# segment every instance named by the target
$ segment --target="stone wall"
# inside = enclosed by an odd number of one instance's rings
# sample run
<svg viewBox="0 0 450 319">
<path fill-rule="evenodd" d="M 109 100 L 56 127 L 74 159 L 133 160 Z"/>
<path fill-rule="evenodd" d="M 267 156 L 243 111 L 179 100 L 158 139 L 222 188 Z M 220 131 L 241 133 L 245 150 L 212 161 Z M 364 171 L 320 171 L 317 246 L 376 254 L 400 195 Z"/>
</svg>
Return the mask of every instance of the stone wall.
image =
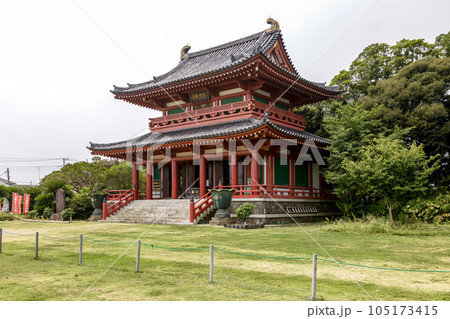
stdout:
<svg viewBox="0 0 450 319">
<path fill-rule="evenodd" d="M 326 218 L 333 218 L 341 214 L 336 205 L 336 201 L 292 199 L 233 199 L 230 209 L 230 213 L 234 215 L 236 209 L 243 203 L 249 202 L 255 205 L 255 209 L 248 221 L 255 223 L 278 224 L 293 223 L 292 217 L 298 222 L 310 222 L 323 220 Z"/>
</svg>

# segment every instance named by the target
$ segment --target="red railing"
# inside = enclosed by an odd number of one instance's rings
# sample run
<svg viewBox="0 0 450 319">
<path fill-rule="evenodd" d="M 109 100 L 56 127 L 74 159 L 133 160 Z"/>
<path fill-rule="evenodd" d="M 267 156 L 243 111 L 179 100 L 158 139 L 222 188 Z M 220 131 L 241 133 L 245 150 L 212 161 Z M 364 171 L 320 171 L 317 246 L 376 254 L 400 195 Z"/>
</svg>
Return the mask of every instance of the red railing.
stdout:
<svg viewBox="0 0 450 319">
<path fill-rule="evenodd" d="M 237 189 L 233 196 L 237 198 L 271 198 L 304 199 L 313 199 L 336 200 L 337 198 L 330 190 L 306 187 L 283 186 L 277 185 L 268 185 L 264 184 L 259 186 L 251 185 L 225 186 L 223 187 Z"/>
<path fill-rule="evenodd" d="M 134 200 L 134 194 L 133 190 L 114 190 L 112 191 L 108 191 L 107 201 L 103 203 L 103 220 L 106 220 L 107 217 L 113 214 L 117 211 L 130 203 Z"/>
<path fill-rule="evenodd" d="M 195 219 L 213 205 L 213 200 L 210 191 L 207 192 L 207 193 L 202 196 L 196 201 L 195 202 L 191 200 L 190 207 L 190 222 L 193 223 Z M 217 186 L 212 189 L 214 189 L 218 188 Z"/>
<path fill-rule="evenodd" d="M 298 114 L 278 108 L 255 100 L 243 101 L 217 106 L 180 113 L 150 119 L 149 127 L 153 132 L 171 130 L 181 127 L 187 127 L 210 123 L 219 122 L 248 117 L 252 115 L 257 118 L 261 117 L 266 113 L 272 122 L 297 129 L 304 130 L 306 125 L 304 117 Z"/>
</svg>

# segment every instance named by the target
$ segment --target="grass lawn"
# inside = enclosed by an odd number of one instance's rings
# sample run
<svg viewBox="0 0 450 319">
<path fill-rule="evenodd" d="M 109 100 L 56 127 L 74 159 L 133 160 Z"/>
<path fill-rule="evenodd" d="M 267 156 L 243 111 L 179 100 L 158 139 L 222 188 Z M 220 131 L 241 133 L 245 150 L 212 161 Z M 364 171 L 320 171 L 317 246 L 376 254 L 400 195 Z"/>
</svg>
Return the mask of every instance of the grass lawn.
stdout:
<svg viewBox="0 0 450 319">
<path fill-rule="evenodd" d="M 141 239 L 143 243 L 167 247 L 208 248 L 204 250 L 179 250 L 158 248 L 145 245 L 141 247 L 141 272 L 135 273 L 136 244 L 84 294 L 81 300 L 309 300 L 311 292 L 311 260 L 269 259 L 232 254 L 219 251 L 214 251 L 214 283 L 209 283 L 209 245 L 214 244 L 215 248 L 248 254 L 291 257 L 310 257 L 316 252 L 319 258 L 330 259 L 298 226 L 244 230 L 202 226 L 179 226 L 153 225 Z M 84 265 L 78 265 L 79 239 L 39 238 L 39 259 L 34 259 L 34 236 L 19 236 L 6 233 L 34 234 L 37 230 L 41 235 L 59 237 L 83 236 L 92 239 L 113 242 L 132 242 L 150 226 L 139 224 L 110 224 L 79 222 L 68 224 L 32 223 L 17 221 L 2 221 L 0 226 L 3 230 L 3 251 L 0 255 L 0 300 L 77 300 L 100 275 L 128 248 L 129 244 L 112 244 L 84 239 Z M 439 226 L 439 233 L 432 236 L 401 236 L 389 234 L 362 234 L 327 231 L 327 224 L 312 224 L 303 226 L 314 239 L 338 261 L 368 266 L 420 270 L 450 270 L 450 247 L 449 243 L 450 225 Z M 405 272 L 365 268 L 343 265 L 344 271 L 333 263 L 318 261 L 317 297 L 323 300 L 371 300 L 371 296 L 376 300 L 450 300 L 450 273 Z M 357 280 L 364 290 L 357 286 L 353 280 Z"/>
</svg>

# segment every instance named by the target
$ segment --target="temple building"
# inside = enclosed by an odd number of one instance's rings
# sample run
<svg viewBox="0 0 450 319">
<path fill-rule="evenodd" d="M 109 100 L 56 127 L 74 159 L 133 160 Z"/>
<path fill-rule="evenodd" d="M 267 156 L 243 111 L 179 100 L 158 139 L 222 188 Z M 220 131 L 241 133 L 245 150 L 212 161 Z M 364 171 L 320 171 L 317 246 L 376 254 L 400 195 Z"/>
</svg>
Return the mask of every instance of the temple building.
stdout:
<svg viewBox="0 0 450 319">
<path fill-rule="evenodd" d="M 325 214 L 333 210 L 335 198 L 327 186 L 320 173 L 324 148 L 330 143 L 325 139 L 305 131 L 306 123 L 304 117 L 293 112 L 295 107 L 338 97 L 339 87 L 331 87 L 302 78 L 295 68 L 286 50 L 278 22 L 268 18 L 270 28 L 258 33 L 208 49 L 190 53 L 190 46 L 182 47 L 179 64 L 166 73 L 144 83 L 129 84 L 125 87 L 114 86 L 112 92 L 116 98 L 146 108 L 161 111 L 162 116 L 149 119 L 149 132 L 137 138 L 108 144 L 90 143 L 89 150 L 95 155 L 125 160 L 133 165 L 133 189 L 110 192 L 104 217 L 110 219 L 119 214 L 132 202 L 157 202 L 161 203 L 165 200 L 184 199 L 188 211 L 191 196 L 195 201 L 194 209 L 182 216 L 191 223 L 206 221 L 213 215 L 212 202 L 208 190 L 217 187 L 230 187 L 237 190 L 233 197 L 233 209 L 244 201 L 256 202 L 255 218 L 259 221 L 288 221 L 289 217 L 282 214 L 281 207 L 297 217 Z M 144 195 L 139 192 L 138 169 L 146 171 L 146 191 Z"/>
</svg>

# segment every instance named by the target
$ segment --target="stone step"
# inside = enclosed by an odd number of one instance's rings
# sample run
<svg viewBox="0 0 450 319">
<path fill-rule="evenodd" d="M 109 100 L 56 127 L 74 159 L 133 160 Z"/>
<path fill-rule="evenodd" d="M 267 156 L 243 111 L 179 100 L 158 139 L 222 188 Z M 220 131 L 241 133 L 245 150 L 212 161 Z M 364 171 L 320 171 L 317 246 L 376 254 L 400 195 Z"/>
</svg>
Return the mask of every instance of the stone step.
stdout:
<svg viewBox="0 0 450 319">
<path fill-rule="evenodd" d="M 191 224 L 189 221 L 189 214 L 190 200 L 138 200 L 131 203 L 114 214 L 108 217 L 104 222 L 131 223 L 142 223 L 173 224 L 181 224 L 186 225 Z"/>
</svg>

